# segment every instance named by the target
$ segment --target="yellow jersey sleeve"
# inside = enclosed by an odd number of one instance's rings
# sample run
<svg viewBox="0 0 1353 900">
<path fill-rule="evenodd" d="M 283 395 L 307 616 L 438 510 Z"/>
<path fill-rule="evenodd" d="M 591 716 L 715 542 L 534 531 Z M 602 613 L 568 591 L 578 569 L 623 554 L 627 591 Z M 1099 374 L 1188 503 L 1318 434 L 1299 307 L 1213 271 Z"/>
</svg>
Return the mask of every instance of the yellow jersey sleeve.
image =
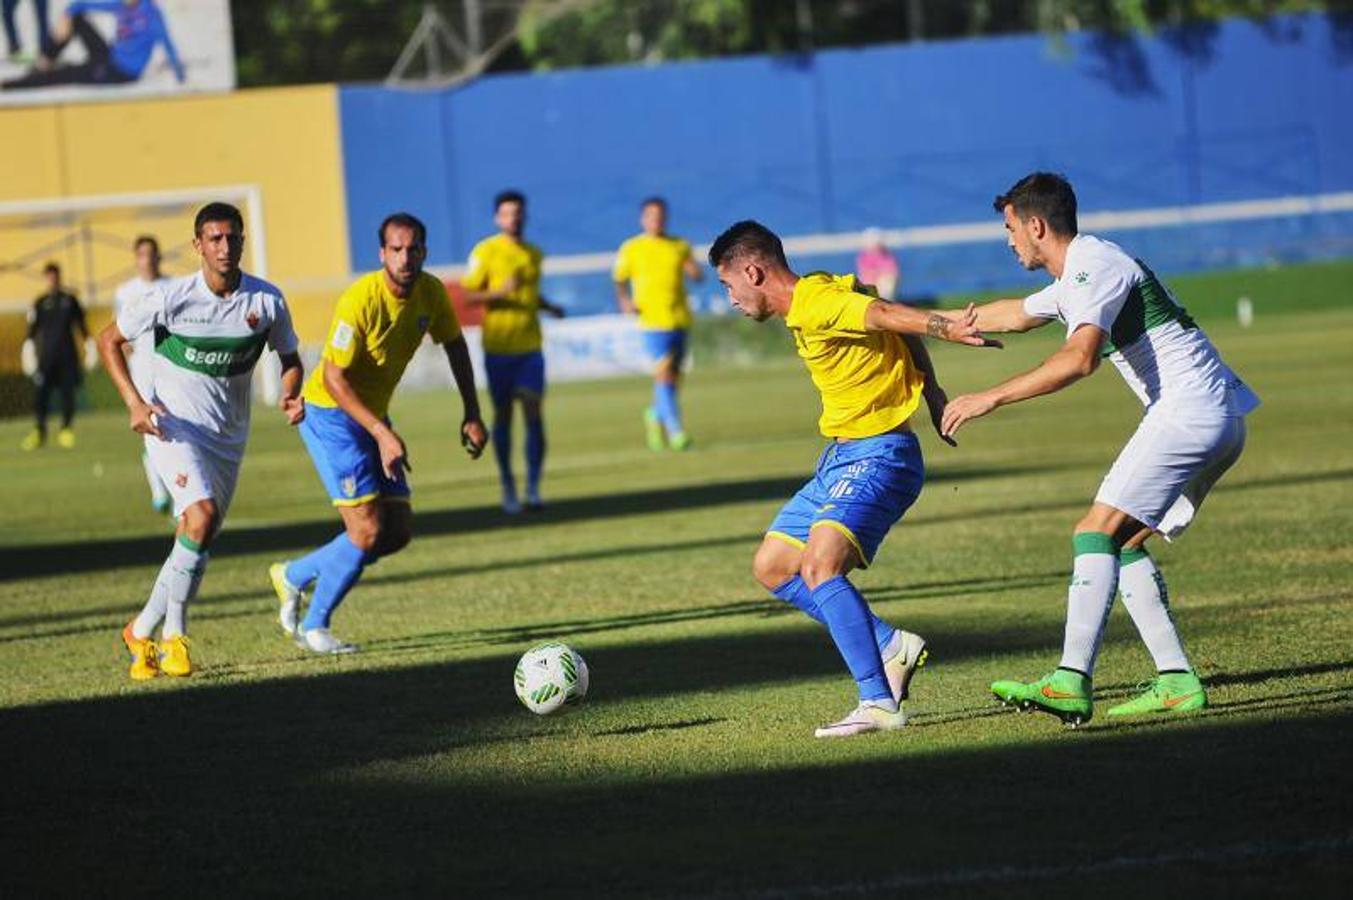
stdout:
<svg viewBox="0 0 1353 900">
<path fill-rule="evenodd" d="M 343 293 L 336 307 L 322 355 L 322 359 L 330 361 L 340 368 L 346 369 L 350 367 L 365 338 L 365 323 L 370 299 L 365 279 L 361 279 Z"/>
<path fill-rule="evenodd" d="M 627 240 L 619 247 L 611 278 L 616 282 L 626 282 L 631 279 L 633 272 L 632 250 L 633 244 L 632 240 Z"/>
<path fill-rule="evenodd" d="M 443 285 L 434 276 L 426 275 L 424 281 L 427 307 L 429 312 L 429 326 L 427 332 L 431 340 L 437 343 L 446 343 L 460 337 L 462 333 L 458 319 Z"/>
<path fill-rule="evenodd" d="M 869 307 L 875 302 L 875 298 L 862 293 L 837 289 L 815 291 L 805 297 L 802 310 L 794 310 L 798 313 L 796 326 L 808 331 L 834 336 L 855 336 L 867 333 L 866 314 Z"/>
<path fill-rule="evenodd" d="M 467 262 L 467 268 L 460 282 L 463 287 L 472 290 L 484 290 L 488 285 L 490 275 L 489 270 L 488 249 L 485 242 L 481 241 L 472 250 Z"/>
</svg>

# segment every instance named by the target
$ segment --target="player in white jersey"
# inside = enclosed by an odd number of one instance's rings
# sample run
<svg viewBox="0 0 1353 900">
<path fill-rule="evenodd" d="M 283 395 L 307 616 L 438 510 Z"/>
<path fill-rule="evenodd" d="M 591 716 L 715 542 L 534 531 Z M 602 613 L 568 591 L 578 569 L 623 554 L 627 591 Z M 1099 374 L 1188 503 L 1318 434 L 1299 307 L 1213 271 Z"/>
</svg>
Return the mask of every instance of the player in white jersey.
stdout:
<svg viewBox="0 0 1353 900">
<path fill-rule="evenodd" d="M 303 374 L 289 312 L 278 288 L 240 270 L 244 224 L 237 208 L 212 202 L 198 212 L 193 245 L 201 257 L 200 271 L 153 288 L 124 307 L 99 337 L 101 358 L 129 410 L 131 430 L 144 435 L 145 450 L 171 495 L 177 525 L 176 540 L 141 612 L 123 629 L 122 637 L 132 658 L 130 677 L 139 680 L 162 674 L 185 677 L 193 671 L 186 632 L 186 606 L 195 596 L 207 562 L 207 550 L 230 505 L 249 429 L 251 373 L 266 344 L 283 360 L 281 408 L 290 424 L 296 425 L 305 415 L 300 393 Z M 152 334 L 151 396 L 144 396 L 131 376 L 123 352 L 125 344 Z M 162 636 L 158 646 L 151 635 L 163 620 Z"/>
<path fill-rule="evenodd" d="M 1145 406 L 1145 416 L 1104 479 L 1088 513 L 1077 524 L 1072 542 L 1075 555 L 1061 663 L 1055 671 L 1032 683 L 997 681 L 991 689 L 1003 702 L 1051 712 L 1073 726 L 1092 717 L 1092 673 L 1115 592 L 1121 589 L 1125 604 L 1159 671 L 1144 693 L 1109 710 L 1109 716 L 1186 712 L 1206 707 L 1206 693 L 1187 658 L 1170 613 L 1164 580 L 1143 545 L 1155 533 L 1170 541 L 1183 533 L 1214 483 L 1237 461 L 1246 440 L 1245 415 L 1258 406 L 1258 398 L 1226 365 L 1208 338 L 1150 269 L 1109 241 L 1077 233 L 1075 192 L 1062 176 L 1039 172 L 1025 177 L 994 202 L 1004 218 L 1010 247 L 1026 269 L 1046 269 L 1056 281 L 1027 298 L 1002 300 L 978 307 L 977 327 L 983 331 L 1026 331 L 1058 320 L 1067 326 L 1066 344 L 1038 367 L 985 391 L 951 399 L 942 421 L 945 435 L 1003 405 L 1055 392 L 1094 372 L 1103 356 L 1110 359 Z"/>
<path fill-rule="evenodd" d="M 170 281 L 160 270 L 161 258 L 158 241 L 148 234 L 136 237 L 134 245 L 136 275 L 117 287 L 115 294 L 115 313 L 119 314 L 133 302 L 156 287 Z M 134 384 L 143 398 L 153 396 L 151 377 L 152 361 L 154 354 L 154 335 L 148 330 L 135 342 L 126 345 L 130 374 Z M 149 455 L 143 450 L 141 459 L 151 494 L 152 506 L 157 512 L 168 513 L 172 507 L 172 498 L 150 460 Z"/>
</svg>

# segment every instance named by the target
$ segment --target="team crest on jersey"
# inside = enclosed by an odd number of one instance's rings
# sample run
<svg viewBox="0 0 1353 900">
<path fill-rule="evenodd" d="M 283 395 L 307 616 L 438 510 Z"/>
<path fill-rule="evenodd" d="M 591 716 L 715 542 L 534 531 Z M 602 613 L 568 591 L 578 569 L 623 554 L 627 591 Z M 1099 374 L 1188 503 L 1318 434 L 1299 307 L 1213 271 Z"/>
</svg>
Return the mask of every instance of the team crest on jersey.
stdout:
<svg viewBox="0 0 1353 900">
<path fill-rule="evenodd" d="M 178 473 L 175 478 L 176 485 L 181 488 L 186 488 L 188 481 L 188 475 L 185 473 Z"/>
<path fill-rule="evenodd" d="M 259 322 L 259 317 L 256 312 L 251 312 L 246 315 L 245 320 L 251 330 L 256 328 Z"/>
<path fill-rule="evenodd" d="M 429 316 L 424 315 L 417 318 L 417 326 L 420 333 L 426 333 L 428 329 L 430 321 Z"/>
<path fill-rule="evenodd" d="M 345 496 L 350 498 L 356 495 L 356 479 L 352 476 L 347 476 L 342 479 L 340 484 L 342 492 Z"/>
</svg>

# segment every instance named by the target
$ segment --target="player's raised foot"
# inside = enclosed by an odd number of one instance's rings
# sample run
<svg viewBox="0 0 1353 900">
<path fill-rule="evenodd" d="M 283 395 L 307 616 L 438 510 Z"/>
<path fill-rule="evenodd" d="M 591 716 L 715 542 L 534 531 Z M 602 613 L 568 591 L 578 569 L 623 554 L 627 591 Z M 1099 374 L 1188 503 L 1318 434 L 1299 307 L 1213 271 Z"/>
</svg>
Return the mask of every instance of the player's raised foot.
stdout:
<svg viewBox="0 0 1353 900">
<path fill-rule="evenodd" d="M 166 675 L 176 677 L 188 677 L 194 672 L 190 652 L 191 640 L 185 635 L 178 635 L 171 638 L 165 638 L 159 644 L 159 669 Z"/>
<path fill-rule="evenodd" d="M 524 509 L 515 492 L 504 492 L 501 505 L 504 513 L 511 516 L 520 514 Z"/>
<path fill-rule="evenodd" d="M 312 628 L 298 633 L 296 641 L 299 646 L 313 653 L 333 655 L 355 653 L 360 649 L 358 645 L 346 642 L 337 637 L 327 628 Z"/>
<path fill-rule="evenodd" d="M 63 428 L 58 432 L 57 441 L 58 445 L 64 449 L 74 449 L 76 442 L 76 438 L 72 429 L 68 428 Z"/>
<path fill-rule="evenodd" d="M 831 738 L 848 737 L 873 732 L 898 730 L 905 726 L 907 719 L 900 705 L 896 711 L 889 710 L 870 701 L 863 701 L 842 720 L 815 729 L 815 738 Z"/>
<path fill-rule="evenodd" d="M 45 442 L 45 437 L 41 431 L 34 429 L 20 442 L 20 449 L 24 451 L 32 451 L 41 448 Z"/>
<path fill-rule="evenodd" d="M 291 585 L 285 577 L 288 562 L 279 562 L 270 566 L 268 574 L 279 602 L 279 622 L 283 630 L 289 635 L 295 635 L 301 607 L 304 601 L 304 594 L 302 590 Z"/>
<path fill-rule="evenodd" d="M 909 684 L 917 669 L 925 665 L 928 655 L 927 642 L 920 636 L 897 628 L 890 643 L 883 651 L 884 672 L 896 701 L 900 703 L 909 697 Z"/>
<path fill-rule="evenodd" d="M 529 513 L 536 513 L 544 511 L 545 504 L 538 492 L 532 492 L 527 494 L 524 503 L 524 510 Z"/>
<path fill-rule="evenodd" d="M 655 410 L 650 407 L 645 409 L 643 416 L 646 444 L 651 451 L 658 452 L 664 450 L 666 446 L 663 427 Z"/>
<path fill-rule="evenodd" d="M 687 451 L 692 445 L 692 440 L 685 431 L 678 431 L 673 433 L 669 437 L 669 444 L 672 450 L 677 451 Z"/>
<path fill-rule="evenodd" d="M 132 680 L 151 680 L 159 674 L 158 652 L 154 642 L 149 638 L 135 638 L 130 621 L 124 628 L 121 635 L 131 659 L 129 674 Z"/>
<path fill-rule="evenodd" d="M 1195 673 L 1188 672 L 1163 673 L 1148 683 L 1144 692 L 1132 699 L 1109 709 L 1107 715 L 1117 717 L 1162 713 L 1186 713 L 1206 708 L 1207 702 L 1205 689 Z"/>
<path fill-rule="evenodd" d="M 1006 705 L 1015 705 L 1027 711 L 1039 710 L 1057 716 L 1063 723 L 1073 728 L 1090 721 L 1093 714 L 1092 691 L 1092 681 L 1081 673 L 1059 668 L 1034 682 L 1025 684 L 1017 681 L 996 681 L 991 686 L 992 693 Z"/>
</svg>

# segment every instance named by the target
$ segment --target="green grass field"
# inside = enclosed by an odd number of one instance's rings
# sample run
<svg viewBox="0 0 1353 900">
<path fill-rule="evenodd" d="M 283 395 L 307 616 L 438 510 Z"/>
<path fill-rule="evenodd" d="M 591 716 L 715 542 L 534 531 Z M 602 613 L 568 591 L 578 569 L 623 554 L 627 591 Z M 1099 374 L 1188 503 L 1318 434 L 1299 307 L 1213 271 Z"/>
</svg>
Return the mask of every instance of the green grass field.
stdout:
<svg viewBox="0 0 1353 900">
<path fill-rule="evenodd" d="M 750 576 L 750 556 L 770 516 L 812 470 L 817 402 L 805 372 L 787 355 L 747 368 L 697 366 L 684 399 L 698 448 L 684 455 L 647 453 L 637 424 L 649 388 L 642 379 L 558 386 L 550 398 L 549 511 L 531 518 L 501 516 L 491 461 L 468 462 L 454 439 L 454 395 L 404 395 L 393 412 L 411 447 L 418 516 L 413 546 L 372 568 L 338 615 L 335 629 L 366 648 L 350 658 L 307 659 L 278 630 L 265 567 L 328 538 L 338 527 L 299 441 L 272 410 L 259 409 L 239 491 L 190 621 L 201 671 L 189 680 L 130 684 L 117 631 L 140 605 L 168 547 L 167 524 L 149 512 L 134 442 L 118 414 L 82 418 L 76 451 L 17 452 L 26 421 L 0 423 L 5 505 L 0 521 L 0 743 L 6 755 L 0 895 L 330 895 L 790 897 L 873 896 L 1344 896 L 1353 873 L 1353 770 L 1348 763 L 1353 721 L 1353 453 L 1352 265 L 1174 279 L 1227 358 L 1263 396 L 1244 458 L 1217 489 L 1185 541 L 1156 547 L 1191 654 L 1210 689 L 1211 709 L 1188 718 L 1117 723 L 1099 717 L 1079 731 L 994 706 L 986 687 L 996 677 L 1037 677 L 1058 661 L 1072 527 L 1140 413 L 1110 368 L 1062 395 L 1004 410 L 967 428 L 953 451 L 927 434 L 928 488 L 857 583 L 883 617 L 926 636 L 933 652 L 913 687 L 913 723 L 901 733 L 815 742 L 811 730 L 854 704 L 853 686 L 824 632 L 762 592 Z M 517 655 L 545 638 L 564 638 L 587 658 L 593 677 L 588 702 L 564 715 L 538 719 L 516 703 L 510 680 Z M 1034 362 L 1058 343 L 1051 327 L 998 351 L 935 350 L 950 394 L 978 388 Z M 1122 606 L 1115 610 L 1097 675 L 1099 713 L 1153 672 Z M 1242 331 L 1228 312 L 1239 292 L 1257 299 L 1257 325 Z"/>
</svg>

